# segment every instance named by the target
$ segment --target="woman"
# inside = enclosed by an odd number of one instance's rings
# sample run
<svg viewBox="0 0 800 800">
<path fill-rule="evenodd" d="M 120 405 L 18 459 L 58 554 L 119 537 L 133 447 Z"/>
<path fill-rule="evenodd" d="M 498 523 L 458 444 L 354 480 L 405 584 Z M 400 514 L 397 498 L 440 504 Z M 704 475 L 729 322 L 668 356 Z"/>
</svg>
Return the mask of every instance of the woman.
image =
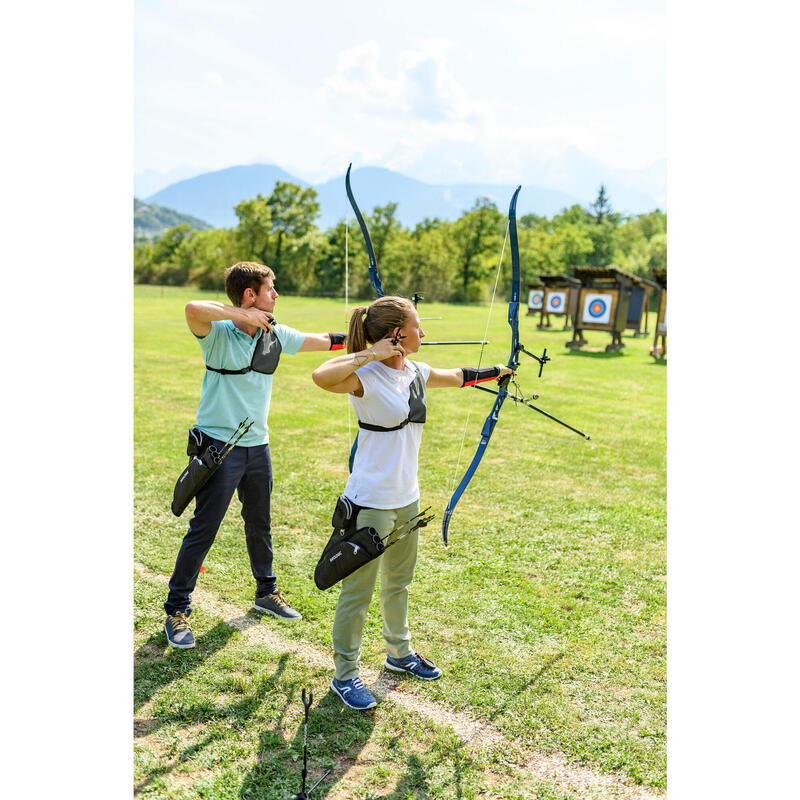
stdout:
<svg viewBox="0 0 800 800">
<path fill-rule="evenodd" d="M 406 533 L 419 515 L 418 454 L 426 415 L 425 388 L 461 387 L 512 373 L 506 366 L 441 370 L 406 358 L 419 350 L 424 335 L 415 306 L 407 299 L 387 295 L 368 306 L 353 309 L 347 339 L 348 353 L 323 363 L 312 373 L 315 384 L 333 393 L 349 393 L 359 424 L 357 451 L 343 495 L 360 507 L 355 527 L 373 527 L 391 545 L 380 557 L 369 562 L 343 580 L 333 626 L 335 674 L 330 686 L 348 707 L 363 710 L 374 707 L 377 701 L 358 678 L 358 660 L 364 623 L 380 566 L 381 570 L 380 601 L 387 654 L 386 668 L 427 680 L 440 678 L 441 669 L 412 649 L 407 616 L 408 591 L 417 558 L 418 530 Z"/>
</svg>

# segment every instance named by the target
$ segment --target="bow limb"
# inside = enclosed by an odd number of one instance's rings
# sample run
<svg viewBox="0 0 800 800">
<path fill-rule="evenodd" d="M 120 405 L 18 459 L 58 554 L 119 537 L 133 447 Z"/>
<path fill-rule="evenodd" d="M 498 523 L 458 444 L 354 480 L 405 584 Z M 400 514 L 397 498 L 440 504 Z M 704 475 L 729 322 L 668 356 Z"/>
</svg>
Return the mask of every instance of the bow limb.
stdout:
<svg viewBox="0 0 800 800">
<path fill-rule="evenodd" d="M 521 186 L 514 192 L 510 203 L 508 216 L 509 222 L 509 236 L 512 264 L 512 284 L 508 312 L 508 322 L 511 329 L 511 348 L 507 366 L 515 372 L 519 364 L 519 342 L 518 319 L 520 283 L 520 265 L 516 218 L 516 205 Z M 492 408 L 483 425 L 480 442 L 468 468 L 449 501 L 443 516 L 442 535 L 446 546 L 448 542 L 447 536 L 450 519 L 457 503 L 475 472 L 482 458 L 499 417 L 500 410 L 508 394 L 507 387 L 511 376 L 506 376 L 499 381 L 497 396 Z"/>
<path fill-rule="evenodd" d="M 499 412 L 508 393 L 504 385 L 500 390 L 492 408 L 483 425 L 480 442 L 471 462 L 446 507 L 443 517 L 442 533 L 444 544 L 447 545 L 448 541 L 447 537 L 450 519 L 457 503 L 477 469 L 485 451 L 492 433 L 499 417 Z"/>
<path fill-rule="evenodd" d="M 369 260 L 369 278 L 378 299 L 383 297 L 384 293 L 380 279 L 374 251 L 369 234 L 368 229 L 353 194 L 350 181 L 351 163 L 348 167 L 346 174 L 346 192 L 359 224 L 364 239 Z"/>
</svg>

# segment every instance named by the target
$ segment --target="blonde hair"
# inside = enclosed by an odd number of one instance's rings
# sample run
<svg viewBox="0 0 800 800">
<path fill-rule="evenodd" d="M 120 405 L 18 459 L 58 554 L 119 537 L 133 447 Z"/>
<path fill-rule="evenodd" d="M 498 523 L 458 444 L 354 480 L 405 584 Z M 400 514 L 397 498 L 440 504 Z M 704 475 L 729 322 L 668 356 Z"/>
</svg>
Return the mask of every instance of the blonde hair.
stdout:
<svg viewBox="0 0 800 800">
<path fill-rule="evenodd" d="M 348 353 L 359 352 L 368 346 L 384 338 L 395 329 L 404 327 L 414 307 L 410 300 L 397 296 L 385 296 L 376 300 L 368 306 L 358 306 L 353 309 L 350 320 L 347 341 L 347 347 Z"/>
</svg>

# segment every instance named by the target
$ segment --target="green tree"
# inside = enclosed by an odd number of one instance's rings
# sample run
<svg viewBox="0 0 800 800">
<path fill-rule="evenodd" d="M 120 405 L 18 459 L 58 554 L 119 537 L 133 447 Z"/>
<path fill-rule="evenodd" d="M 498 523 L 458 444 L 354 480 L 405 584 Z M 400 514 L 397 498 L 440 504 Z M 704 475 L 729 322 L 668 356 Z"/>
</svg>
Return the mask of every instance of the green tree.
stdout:
<svg viewBox="0 0 800 800">
<path fill-rule="evenodd" d="M 184 251 L 182 255 L 190 265 L 188 282 L 200 289 L 224 291 L 224 272 L 227 267 L 244 259 L 239 249 L 240 245 L 234 230 L 225 229 L 215 229 L 205 232 L 197 233 L 183 244 Z"/>
<path fill-rule="evenodd" d="M 314 222 L 319 216 L 319 205 L 316 200 L 317 194 L 313 188 L 302 189 L 299 185 L 288 182 L 277 181 L 275 187 L 266 202 L 271 216 L 270 231 L 273 235 L 274 247 L 273 261 L 275 267 L 279 267 L 286 239 L 299 240 L 308 235 L 314 226 Z"/>
<path fill-rule="evenodd" d="M 254 198 L 242 201 L 233 208 L 240 222 L 236 231 L 240 243 L 242 252 L 246 253 L 243 260 L 254 260 L 267 266 L 269 260 L 270 240 L 272 229 L 272 213 L 268 203 L 268 199 L 259 194 Z"/>
<path fill-rule="evenodd" d="M 477 198 L 472 208 L 458 219 L 453 228 L 453 236 L 460 287 L 457 296 L 459 300 L 475 299 L 485 294 L 485 287 L 479 284 L 479 280 L 487 276 L 490 266 L 488 262 L 500 252 L 502 223 L 503 219 L 495 204 L 487 197 Z"/>
</svg>

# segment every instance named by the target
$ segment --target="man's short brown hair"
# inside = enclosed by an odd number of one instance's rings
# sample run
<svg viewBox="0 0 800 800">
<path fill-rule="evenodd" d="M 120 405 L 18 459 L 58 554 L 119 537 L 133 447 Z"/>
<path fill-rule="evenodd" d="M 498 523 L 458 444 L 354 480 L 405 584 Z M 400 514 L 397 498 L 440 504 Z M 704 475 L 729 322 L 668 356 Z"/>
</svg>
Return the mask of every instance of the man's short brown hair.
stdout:
<svg viewBox="0 0 800 800">
<path fill-rule="evenodd" d="M 225 283 L 226 293 L 234 306 L 241 306 L 244 292 L 247 288 L 251 288 L 255 293 L 259 292 L 263 283 L 268 279 L 274 280 L 275 276 L 272 270 L 267 266 L 254 262 L 238 262 L 225 271 Z"/>
</svg>

